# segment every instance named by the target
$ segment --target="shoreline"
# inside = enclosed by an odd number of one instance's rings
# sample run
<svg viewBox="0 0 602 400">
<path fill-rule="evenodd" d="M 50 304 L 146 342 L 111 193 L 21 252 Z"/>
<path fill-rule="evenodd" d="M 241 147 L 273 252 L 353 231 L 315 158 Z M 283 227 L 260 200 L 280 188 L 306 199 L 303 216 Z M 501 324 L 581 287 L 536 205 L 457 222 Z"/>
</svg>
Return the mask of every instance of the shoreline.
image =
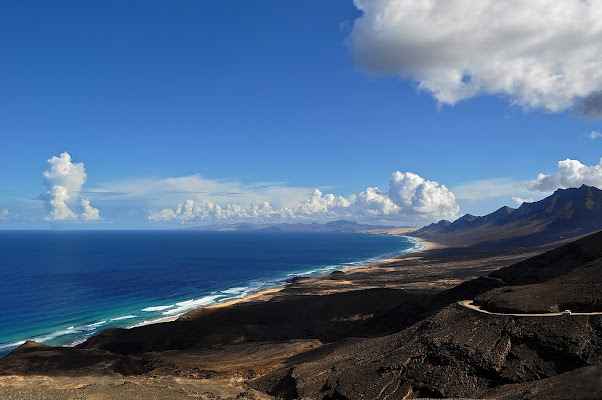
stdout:
<svg viewBox="0 0 602 400">
<path fill-rule="evenodd" d="M 361 269 L 374 267 L 383 264 L 387 264 L 393 262 L 398 261 L 403 257 L 423 252 L 429 250 L 446 247 L 445 246 L 432 242 L 427 241 L 421 238 L 409 236 L 404 234 L 376 232 L 369 234 L 386 234 L 410 238 L 419 243 L 423 243 L 425 247 L 409 252 L 388 259 L 384 259 L 370 263 L 346 268 L 338 269 L 311 277 L 315 279 L 323 278 L 335 271 L 352 271 Z M 289 283 L 283 285 L 279 285 L 250 293 L 243 297 L 226 301 L 222 303 L 192 309 L 172 320 L 175 321 L 189 313 L 202 309 L 214 309 L 228 307 L 237 304 L 252 301 L 266 301 L 274 297 L 274 295 L 285 289 Z M 162 321 L 156 323 L 167 322 L 172 321 Z M 269 297 L 264 299 L 261 297 Z"/>
<path fill-rule="evenodd" d="M 148 321 L 144 321 L 131 326 L 125 326 L 120 329 L 132 329 L 152 325 L 173 322 L 182 319 L 186 319 L 187 314 L 203 309 L 213 309 L 229 307 L 241 303 L 257 301 L 268 301 L 290 285 L 290 281 L 286 283 L 250 291 L 241 297 L 229 298 L 225 298 L 215 304 L 208 305 L 190 309 L 180 314 L 160 318 Z M 407 238 L 411 242 L 418 243 L 422 243 L 423 247 L 397 255 L 393 257 L 363 264 L 345 267 L 342 265 L 335 269 L 312 276 L 304 276 L 303 273 L 291 277 L 290 280 L 294 279 L 298 277 L 312 279 L 323 279 L 336 271 L 347 271 L 351 272 L 397 261 L 401 258 L 420 253 L 428 249 L 444 247 L 436 243 L 429 242 L 420 238 L 410 236 L 406 234 L 407 230 L 404 228 L 400 231 L 396 229 L 388 231 L 356 232 L 358 233 L 384 235 L 397 236 Z M 100 331 L 89 337 L 67 344 L 60 346 L 72 348 L 103 332 Z M 35 338 L 18 341 L 23 342 L 35 340 Z"/>
<path fill-rule="evenodd" d="M 268 301 L 291 284 L 286 283 L 265 288 L 257 289 L 257 291 L 251 291 L 243 296 L 238 298 L 223 299 L 223 302 L 218 303 L 191 309 L 181 314 L 142 323 L 123 329 L 133 329 L 139 327 L 163 323 L 173 322 L 181 319 L 186 319 L 186 315 L 203 309 L 215 309 L 229 307 L 237 304 L 255 301 Z M 307 278 L 318 279 L 322 279 L 335 271 L 351 271 L 374 267 L 382 264 L 386 264 L 397 261 L 404 257 L 411 255 L 420 253 L 430 249 L 444 248 L 445 246 L 416 237 L 406 235 L 407 228 L 401 228 L 402 231 L 393 230 L 385 232 L 381 231 L 375 232 L 359 232 L 357 233 L 376 234 L 381 234 L 408 238 L 413 242 L 425 244 L 422 248 L 395 256 L 391 258 L 379 260 L 371 263 L 336 269 L 313 276 Z M 302 277 L 302 275 L 298 275 L 291 278 Z M 408 228 L 411 230 L 415 228 Z"/>
</svg>

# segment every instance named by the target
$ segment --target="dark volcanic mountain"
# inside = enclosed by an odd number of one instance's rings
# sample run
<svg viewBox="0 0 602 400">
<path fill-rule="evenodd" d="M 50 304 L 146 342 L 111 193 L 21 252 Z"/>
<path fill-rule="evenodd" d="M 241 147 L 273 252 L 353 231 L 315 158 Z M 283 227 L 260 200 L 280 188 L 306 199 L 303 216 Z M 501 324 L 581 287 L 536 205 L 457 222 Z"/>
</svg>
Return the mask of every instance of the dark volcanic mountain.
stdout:
<svg viewBox="0 0 602 400">
<path fill-rule="evenodd" d="M 579 188 L 560 189 L 550 196 L 540 201 L 532 203 L 524 203 L 517 209 L 503 207 L 493 213 L 480 217 L 467 214 L 452 223 L 445 221 L 430 225 L 413 232 L 412 235 L 445 244 L 452 245 L 494 244 L 512 246 L 529 246 L 553 242 L 590 233 L 595 231 L 602 230 L 602 191 L 596 188 L 584 185 Z"/>
</svg>

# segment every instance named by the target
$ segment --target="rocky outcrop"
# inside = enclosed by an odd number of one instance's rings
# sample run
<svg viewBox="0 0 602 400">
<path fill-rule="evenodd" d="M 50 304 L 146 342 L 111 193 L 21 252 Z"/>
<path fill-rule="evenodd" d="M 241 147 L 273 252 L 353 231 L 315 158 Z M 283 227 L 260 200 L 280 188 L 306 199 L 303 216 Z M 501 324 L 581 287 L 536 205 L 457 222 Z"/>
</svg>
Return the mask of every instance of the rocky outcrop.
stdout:
<svg viewBox="0 0 602 400">
<path fill-rule="evenodd" d="M 598 350 L 602 344 L 602 316 L 563 318 L 530 318 L 490 316 L 454 305 L 447 307 L 435 315 L 397 334 L 379 338 L 347 341 L 327 349 L 320 349 L 314 354 L 306 354 L 303 360 L 255 381 L 254 386 L 274 395 L 289 399 L 292 392 L 301 398 L 332 399 L 388 398 L 395 399 L 418 397 L 460 397 L 479 398 L 491 395 L 496 389 L 504 385 L 532 382 L 602 362 L 602 355 Z"/>
<path fill-rule="evenodd" d="M 510 286 L 492 290 L 475 297 L 475 303 L 487 311 L 510 313 L 526 313 L 557 312 L 567 309 L 578 312 L 602 312 L 602 231 L 545 253 L 491 273 L 490 277 L 501 281 Z"/>
</svg>

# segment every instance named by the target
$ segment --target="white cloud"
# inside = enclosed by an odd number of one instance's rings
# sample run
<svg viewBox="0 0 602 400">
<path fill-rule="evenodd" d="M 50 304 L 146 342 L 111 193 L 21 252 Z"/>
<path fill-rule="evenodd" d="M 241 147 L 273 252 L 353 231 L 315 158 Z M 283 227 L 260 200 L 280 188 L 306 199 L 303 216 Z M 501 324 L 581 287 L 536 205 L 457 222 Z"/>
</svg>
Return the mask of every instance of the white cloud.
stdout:
<svg viewBox="0 0 602 400">
<path fill-rule="evenodd" d="M 376 188 L 370 188 L 360 194 L 358 200 L 361 211 L 366 209 L 377 211 L 383 215 L 397 214 L 408 215 L 430 215 L 442 217 L 453 217 L 459 211 L 454 194 L 449 191 L 445 185 L 440 185 L 436 182 L 426 180 L 418 175 L 411 173 L 402 173 L 397 171 L 389 178 L 389 193 L 382 193 Z"/>
<path fill-rule="evenodd" d="M 400 206 L 394 203 L 387 192 L 383 192 L 375 187 L 370 187 L 353 198 L 355 207 L 359 214 L 375 217 L 382 216 L 388 216 L 400 214 Z"/>
<path fill-rule="evenodd" d="M 154 212 L 150 213 L 148 219 L 154 222 L 158 222 L 177 221 L 181 222 L 194 221 L 212 221 L 214 222 L 236 220 L 236 221 L 261 220 L 268 220 L 277 215 L 268 202 L 257 204 L 253 202 L 249 207 L 243 207 L 239 205 L 231 204 L 224 207 L 210 202 L 198 203 L 193 200 L 187 200 L 184 204 L 180 204 L 174 209 L 167 208 Z"/>
<path fill-rule="evenodd" d="M 316 188 L 309 198 L 292 207 L 275 208 L 267 201 L 259 203 L 253 202 L 248 208 L 234 203 L 222 206 L 209 201 L 198 202 L 193 200 L 188 200 L 174 208 L 165 208 L 149 213 L 148 219 L 155 222 L 177 221 L 182 222 L 237 222 L 250 221 L 273 222 L 291 220 L 326 220 L 346 218 L 368 221 L 436 220 L 442 218 L 453 218 L 459 211 L 454 195 L 445 186 L 433 181 L 426 180 L 416 174 L 395 172 L 389 180 L 389 191 L 385 192 L 373 187 L 368 188 L 358 195 L 353 195 L 348 198 L 331 194 L 324 194 Z"/>
<path fill-rule="evenodd" d="M 594 186 L 598 188 L 602 188 L 602 159 L 599 165 L 587 166 L 577 160 L 567 159 L 558 162 L 558 173 L 547 174 L 540 173 L 536 179 L 530 182 L 529 189 L 533 191 L 543 191 L 541 192 L 552 191 L 561 188 L 579 187 L 582 185 Z"/>
<path fill-rule="evenodd" d="M 534 202 L 534 199 L 532 198 L 513 197 L 512 197 L 513 201 L 515 201 L 517 205 L 521 205 L 524 203 L 530 203 Z"/>
<path fill-rule="evenodd" d="M 4 207 L 0 209 L 0 221 L 4 221 L 16 218 L 19 215 L 17 214 L 12 212 L 7 209 L 7 208 Z"/>
<path fill-rule="evenodd" d="M 91 206 L 90 205 L 90 201 L 87 199 L 81 199 L 81 203 L 80 203 L 83 211 L 82 212 L 81 217 L 85 220 L 90 221 L 99 220 L 100 218 L 98 209 Z"/>
<path fill-rule="evenodd" d="M 602 2 L 578 0 L 484 0 L 478 1 L 454 0 L 411 1 L 407 0 L 354 0 L 355 6 L 364 13 L 355 22 L 347 42 L 361 68 L 378 73 L 392 73 L 418 81 L 420 89 L 430 92 L 440 104 L 453 105 L 459 101 L 483 94 L 492 94 L 506 97 L 513 103 L 529 109 L 541 109 L 556 113 L 571 108 L 588 118 L 602 118 Z"/>
<path fill-rule="evenodd" d="M 71 202 L 71 196 L 66 187 L 59 185 L 54 185 L 44 194 L 47 200 L 47 204 L 49 208 L 49 213 L 45 219 L 50 221 L 73 220 L 77 219 L 77 215 L 70 209 L 66 202 Z"/>
<path fill-rule="evenodd" d="M 600 137 L 602 137 L 602 135 L 601 133 L 596 131 L 592 131 L 589 136 L 590 138 L 590 139 L 594 140 Z"/>
<path fill-rule="evenodd" d="M 128 199 L 138 206 L 142 202 L 148 203 L 152 207 L 164 207 L 190 199 L 202 203 L 206 201 L 218 204 L 223 204 L 235 201 L 240 204 L 249 204 L 253 201 L 260 203 L 268 201 L 281 207 L 292 206 L 307 198 L 312 189 L 301 187 L 292 187 L 286 186 L 281 183 L 263 182 L 247 184 L 235 179 L 219 180 L 205 178 L 198 174 L 188 176 L 157 179 L 138 179 L 110 183 L 91 189 L 87 194 L 93 199 L 103 200 L 112 199 L 117 200 L 122 203 Z"/>
<path fill-rule="evenodd" d="M 527 189 L 528 182 L 518 181 L 511 178 L 494 178 L 492 179 L 488 179 L 472 181 L 456 186 L 452 188 L 453 192 L 458 200 L 480 200 L 494 198 L 499 198 L 513 196 L 522 196 L 529 193 Z"/>
<path fill-rule="evenodd" d="M 321 191 L 315 189 L 310 198 L 306 200 L 294 211 L 291 210 L 289 215 L 293 216 L 313 218 L 320 216 L 327 218 L 336 218 L 336 216 L 344 213 L 347 208 L 351 205 L 350 201 L 340 196 L 335 196 L 332 194 L 323 195 Z"/>
<path fill-rule="evenodd" d="M 47 191 L 40 196 L 45 201 L 49 212 L 45 219 L 48 221 L 74 221 L 79 219 L 90 220 L 99 220 L 99 210 L 90 206 L 90 202 L 86 199 L 82 199 L 78 205 L 77 201 L 82 187 L 85 182 L 87 177 L 83 163 L 73 163 L 70 156 L 67 152 L 63 152 L 59 157 L 54 156 L 48 160 L 48 169 L 43 172 L 44 179 L 44 183 L 47 187 Z M 77 214 L 77 208 L 82 210 L 81 214 Z"/>
</svg>

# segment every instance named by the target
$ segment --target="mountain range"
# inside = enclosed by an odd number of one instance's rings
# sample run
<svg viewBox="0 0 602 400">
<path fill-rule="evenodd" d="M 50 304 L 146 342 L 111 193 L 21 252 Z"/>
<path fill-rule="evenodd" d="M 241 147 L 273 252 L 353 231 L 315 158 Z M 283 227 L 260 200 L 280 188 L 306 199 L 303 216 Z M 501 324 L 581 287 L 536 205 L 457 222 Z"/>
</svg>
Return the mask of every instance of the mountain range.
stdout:
<svg viewBox="0 0 602 400">
<path fill-rule="evenodd" d="M 529 246 L 559 241 L 591 233 L 602 229 L 602 191 L 594 187 L 584 185 L 579 188 L 559 189 L 550 196 L 540 201 L 529 203 L 523 203 L 519 208 L 503 207 L 492 213 L 484 216 L 465 215 L 452 223 L 445 220 L 427 226 L 412 232 L 411 235 L 447 245 L 462 246 L 480 244 L 486 245 Z"/>
</svg>

